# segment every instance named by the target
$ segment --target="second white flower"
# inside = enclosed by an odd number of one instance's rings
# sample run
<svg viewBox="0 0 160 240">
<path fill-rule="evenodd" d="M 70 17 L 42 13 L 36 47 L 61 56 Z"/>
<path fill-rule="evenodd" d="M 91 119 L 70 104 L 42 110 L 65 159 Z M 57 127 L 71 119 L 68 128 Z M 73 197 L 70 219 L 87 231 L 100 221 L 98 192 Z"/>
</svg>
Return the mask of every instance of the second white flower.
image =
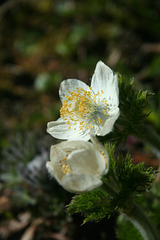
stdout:
<svg viewBox="0 0 160 240">
<path fill-rule="evenodd" d="M 89 191 L 101 185 L 102 183 L 101 178 L 103 174 L 106 174 L 109 168 L 109 158 L 107 153 L 104 147 L 99 144 L 94 140 L 94 143 L 81 141 L 68 141 L 62 142 L 51 147 L 50 157 L 50 161 L 46 162 L 46 166 L 50 174 L 67 190 L 71 192 L 78 192 L 76 193 L 82 192 Z"/>
</svg>

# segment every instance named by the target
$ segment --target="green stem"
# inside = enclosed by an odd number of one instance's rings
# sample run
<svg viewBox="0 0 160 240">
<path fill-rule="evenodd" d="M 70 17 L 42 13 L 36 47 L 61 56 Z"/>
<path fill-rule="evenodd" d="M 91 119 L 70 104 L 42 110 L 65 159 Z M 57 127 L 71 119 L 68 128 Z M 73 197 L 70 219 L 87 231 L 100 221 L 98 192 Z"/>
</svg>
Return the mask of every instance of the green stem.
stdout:
<svg viewBox="0 0 160 240">
<path fill-rule="evenodd" d="M 120 210 L 118 211 L 126 216 L 126 217 L 139 231 L 144 240 L 158 240 L 159 238 L 157 233 L 154 227 L 148 218 L 144 213 L 141 208 L 137 205 L 135 203 L 131 202 L 130 204 L 130 208 L 122 210 Z M 108 182 L 104 182 L 102 186 L 103 190 L 105 191 L 113 198 L 117 193 Z"/>
<path fill-rule="evenodd" d="M 138 205 L 134 204 L 131 210 L 129 211 L 125 210 L 121 212 L 127 217 L 127 218 L 139 231 L 144 240 L 158 240 L 159 238 L 157 233 L 147 216 L 146 216 L 142 210 Z"/>
</svg>

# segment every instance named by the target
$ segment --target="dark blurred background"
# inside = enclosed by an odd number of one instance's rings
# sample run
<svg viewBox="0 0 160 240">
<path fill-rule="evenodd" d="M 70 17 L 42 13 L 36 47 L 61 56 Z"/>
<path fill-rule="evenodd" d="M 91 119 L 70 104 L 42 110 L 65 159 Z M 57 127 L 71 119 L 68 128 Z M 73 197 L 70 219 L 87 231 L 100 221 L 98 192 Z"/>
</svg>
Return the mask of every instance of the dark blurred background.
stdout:
<svg viewBox="0 0 160 240">
<path fill-rule="evenodd" d="M 68 217 L 65 211 L 65 204 L 69 203 L 72 196 L 59 187 L 57 183 L 50 180 L 46 172 L 41 173 L 46 161 L 49 157 L 49 147 L 57 141 L 46 134 L 46 123 L 52 120 L 56 120 L 59 116 L 59 109 L 61 105 L 58 94 L 59 85 L 62 80 L 68 78 L 76 78 L 84 81 L 89 84 L 97 62 L 102 60 L 115 71 L 120 73 L 130 78 L 135 77 L 136 88 L 148 89 L 156 94 L 150 103 L 149 109 L 152 113 L 147 120 L 153 125 L 157 132 L 160 132 L 160 98 L 159 94 L 160 84 L 160 0 L 140 0 L 98 0 L 80 0 L 0 0 L 0 144 L 1 154 L 0 152 L 2 174 L 0 187 L 1 191 L 0 200 L 0 215 L 3 223 L 0 232 L 2 239 L 19 239 L 23 240 L 42 239 L 57 239 L 61 240 L 78 239 L 116 239 L 114 228 L 114 217 L 110 219 L 106 228 L 106 221 L 98 224 L 93 224 L 80 228 L 83 219 Z"/>
</svg>

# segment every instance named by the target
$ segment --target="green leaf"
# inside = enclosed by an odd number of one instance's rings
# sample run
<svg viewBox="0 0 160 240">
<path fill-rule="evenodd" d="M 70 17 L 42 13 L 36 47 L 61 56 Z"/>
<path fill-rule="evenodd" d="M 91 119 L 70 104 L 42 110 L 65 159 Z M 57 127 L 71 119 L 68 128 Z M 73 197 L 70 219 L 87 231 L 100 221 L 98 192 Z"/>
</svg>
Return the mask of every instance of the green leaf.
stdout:
<svg viewBox="0 0 160 240">
<path fill-rule="evenodd" d="M 147 91 L 139 90 L 135 89 L 133 79 L 129 80 L 127 79 L 123 76 L 119 74 L 119 101 L 120 115 L 118 119 L 115 124 L 113 131 L 109 134 L 104 137 L 98 137 L 100 141 L 104 143 L 106 141 L 115 143 L 118 147 L 119 143 L 126 142 L 129 135 L 134 135 L 139 136 L 144 134 L 141 129 L 144 122 L 149 114 L 149 113 L 150 112 L 146 113 L 146 108 L 149 103 L 149 98 L 154 94 Z"/>
<path fill-rule="evenodd" d="M 67 211 L 71 214 L 83 212 L 84 216 L 84 223 L 91 221 L 100 221 L 105 217 L 109 218 L 115 211 L 128 209 L 132 204 L 133 198 L 142 193 L 149 190 L 155 178 L 156 174 L 154 169 L 150 167 L 148 168 L 145 167 L 144 162 L 136 165 L 132 163 L 131 155 L 127 154 L 126 156 L 120 155 L 115 157 L 113 144 L 107 144 L 106 148 L 109 154 L 110 160 L 110 168 L 108 173 L 102 178 L 103 184 L 101 187 L 89 192 L 83 193 L 75 196 L 67 207 Z"/>
<path fill-rule="evenodd" d="M 92 220 L 96 221 L 100 221 L 102 219 L 108 214 L 109 217 L 109 215 L 107 207 L 109 202 L 108 199 L 108 194 L 100 188 L 95 189 L 95 190 L 77 195 L 73 197 L 71 203 L 67 206 L 67 210 L 69 214 L 78 213 L 83 212 L 84 214 L 85 219 L 83 223 L 85 223 Z"/>
</svg>

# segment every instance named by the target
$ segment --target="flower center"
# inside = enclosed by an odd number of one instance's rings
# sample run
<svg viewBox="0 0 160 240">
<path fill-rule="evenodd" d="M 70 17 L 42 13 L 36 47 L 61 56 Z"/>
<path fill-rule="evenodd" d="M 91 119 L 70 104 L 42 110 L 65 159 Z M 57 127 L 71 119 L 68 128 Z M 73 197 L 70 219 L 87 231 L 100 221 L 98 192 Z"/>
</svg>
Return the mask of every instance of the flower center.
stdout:
<svg viewBox="0 0 160 240">
<path fill-rule="evenodd" d="M 87 91 L 82 88 L 74 90 L 75 91 L 67 92 L 70 94 L 64 97 L 68 100 L 63 100 L 63 104 L 60 110 L 60 114 L 61 116 L 68 125 L 68 129 L 70 129 L 72 125 L 75 125 L 74 130 L 76 130 L 78 124 L 79 129 L 82 130 L 84 126 L 87 130 L 93 128 L 98 125 L 103 124 L 105 120 L 108 115 L 109 108 L 107 102 L 103 96 L 104 93 L 102 89 L 100 94 L 98 91 L 95 95 L 94 92 L 93 94 L 91 86 L 90 89 L 88 86 L 89 90 Z"/>
</svg>

